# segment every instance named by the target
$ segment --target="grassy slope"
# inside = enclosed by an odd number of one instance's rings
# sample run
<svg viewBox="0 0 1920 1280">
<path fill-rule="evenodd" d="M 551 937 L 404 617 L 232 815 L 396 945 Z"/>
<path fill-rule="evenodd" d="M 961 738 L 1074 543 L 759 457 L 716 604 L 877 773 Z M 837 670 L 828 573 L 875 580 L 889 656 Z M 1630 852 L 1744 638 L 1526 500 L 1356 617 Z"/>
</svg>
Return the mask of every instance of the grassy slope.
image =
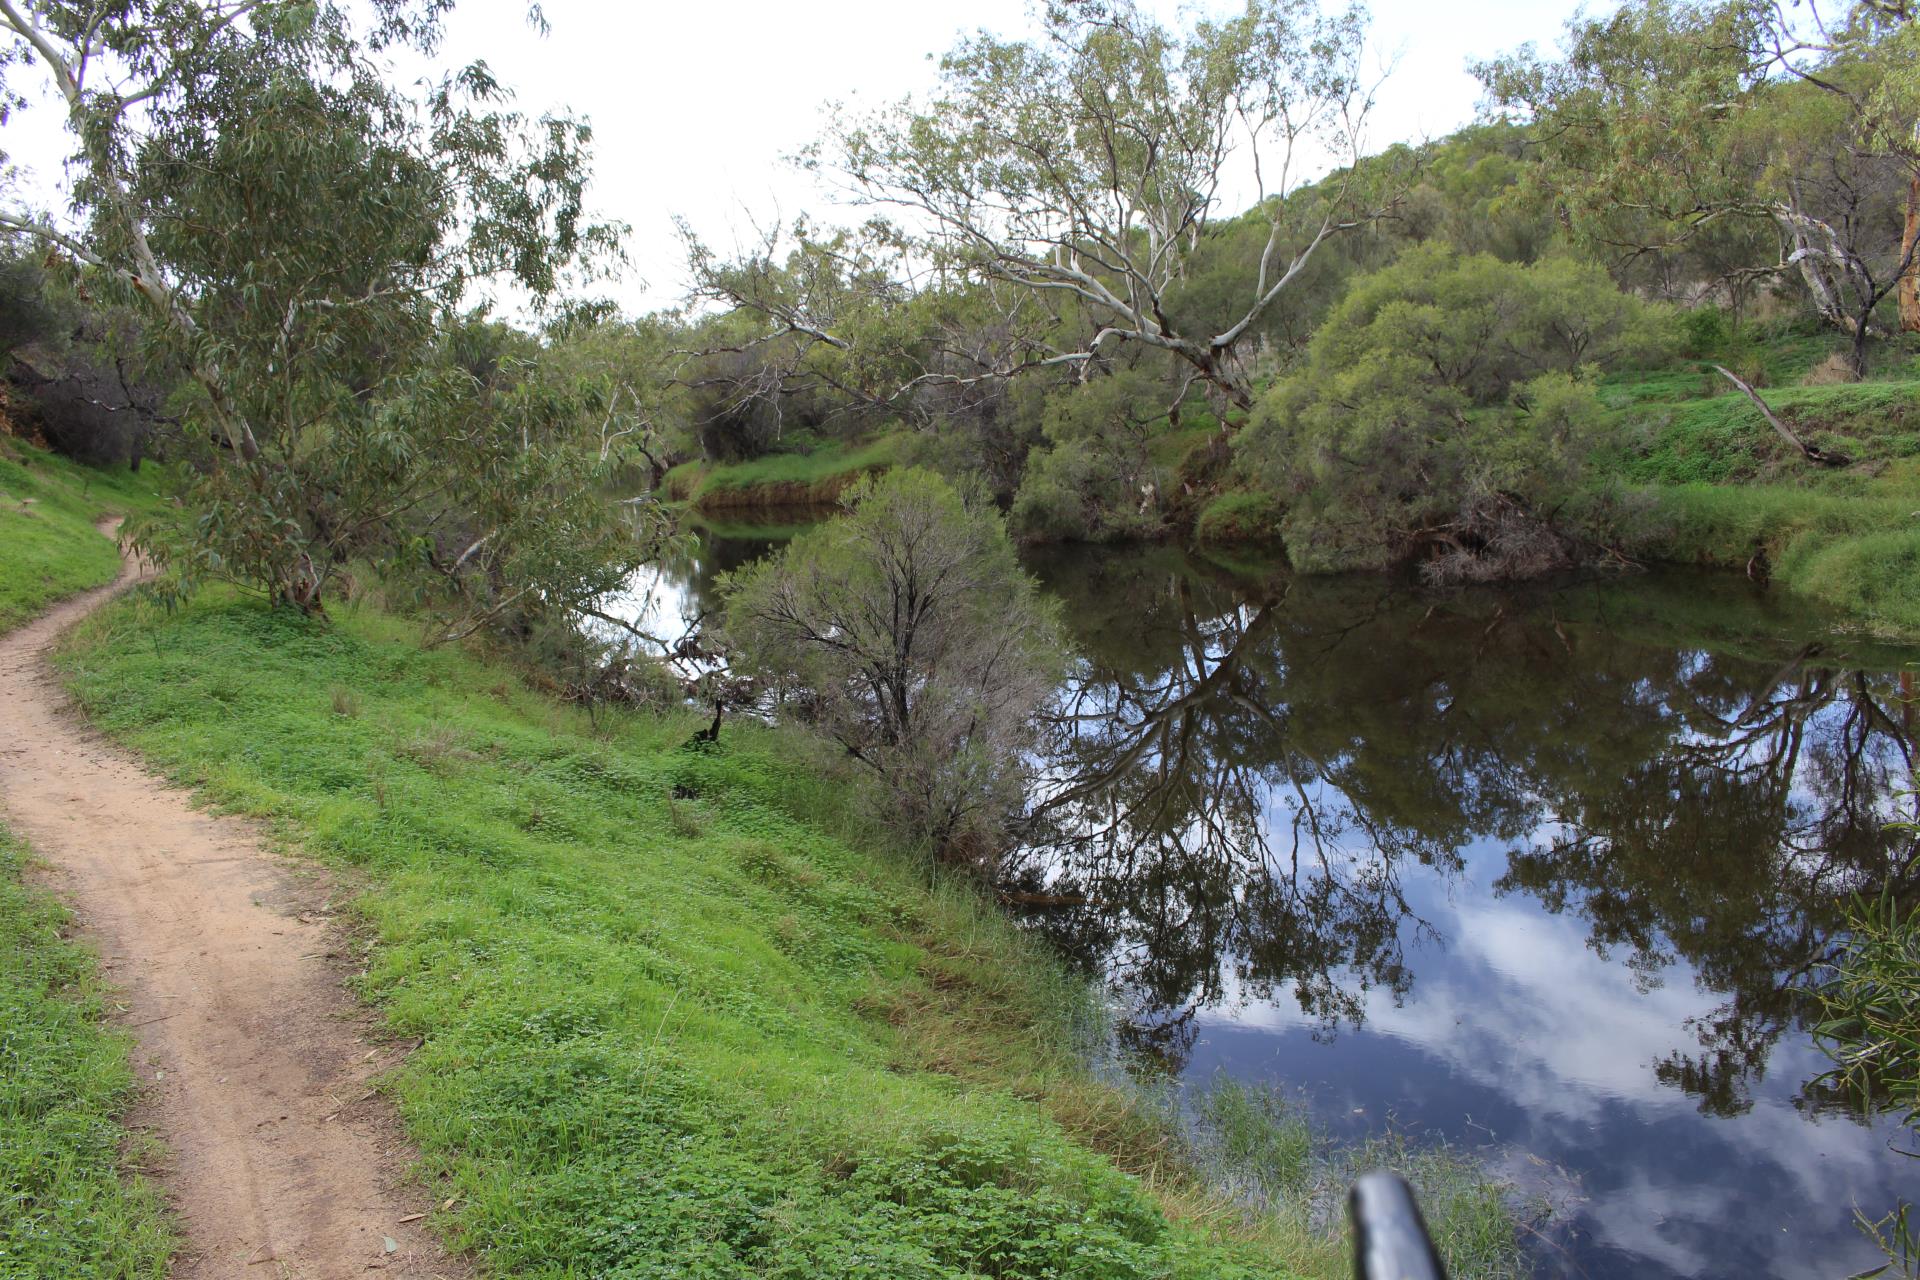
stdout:
<svg viewBox="0 0 1920 1280">
<path fill-rule="evenodd" d="M 124 469 L 100 470 L 83 467 L 36 448 L 0 438 L 0 631 L 18 625 L 58 598 L 113 580 L 120 561 L 113 543 L 99 536 L 91 526 L 106 515 L 128 515 L 158 506 L 152 491 L 161 474 L 156 467 L 137 475 Z"/>
<path fill-rule="evenodd" d="M 689 502 L 702 511 L 715 511 L 829 503 L 861 476 L 885 469 L 894 463 L 904 440 L 903 436 L 886 436 L 861 444 L 830 444 L 811 451 L 774 453 L 748 462 L 720 466 L 691 461 L 669 470 L 663 482 L 670 499 Z"/>
<path fill-rule="evenodd" d="M 128 1037 L 101 1027 L 104 1000 L 93 958 L 63 936 L 68 918 L 51 898 L 24 883 L 27 848 L 0 826 L 0 1072 L 0 1277 L 164 1277 L 173 1245 L 158 1199 L 144 1183 L 121 1178 L 120 1159 L 125 1135 L 117 1120 L 133 1089 Z M 147 501 L 127 476 L 90 471 L 39 451 L 0 440 L 0 632 L 18 624 L 58 597 L 111 580 L 119 566 L 116 548 L 91 527 L 104 514 L 125 512 Z"/>
<path fill-rule="evenodd" d="M 1888 358 L 1880 380 L 1853 385 L 1779 385 L 1761 394 L 1806 439 L 1853 459 L 1843 471 L 1809 465 L 1767 427 L 1756 410 L 1735 392 L 1721 393 L 1699 373 L 1681 370 L 1615 375 L 1601 385 L 1621 433 L 1621 445 L 1601 458 L 1602 470 L 1636 488 L 1647 509 L 1636 551 L 1657 559 L 1743 569 L 1762 566 L 1786 588 L 1852 616 L 1872 631 L 1893 635 L 1920 634 L 1920 440 L 1920 383 L 1912 366 Z M 1769 375 L 1791 384 L 1824 354 L 1824 344 L 1790 337 L 1767 349 Z"/>
<path fill-rule="evenodd" d="M 366 875 L 367 994 L 384 1008 L 394 1035 L 424 1037 L 423 1047 L 390 1080 L 410 1129 L 455 1206 L 441 1224 L 499 1271 L 519 1275 L 1102 1276 L 1283 1274 L 1274 1249 L 1329 1275 L 1343 1269 L 1337 1248 L 1276 1227 L 1209 1241 L 1191 1212 L 1171 1226 L 1162 1206 L 1208 1207 L 1155 1163 L 1153 1127 L 1081 1075 L 1067 1034 L 1077 990 L 974 894 L 927 883 L 908 861 L 866 853 L 828 835 L 806 812 L 833 804 L 832 790 L 769 731 L 731 725 L 717 751 L 683 750 L 692 721 L 603 713 L 598 723 L 525 690 L 504 669 L 452 651 L 420 652 L 404 621 L 371 614 L 344 615 L 330 631 L 250 606 L 211 600 L 165 617 L 128 605 L 86 628 L 71 659 L 74 687 L 100 722 L 224 804 L 268 816 L 312 853 Z M 1132 1167 L 1166 1192 L 1153 1195 L 1090 1146 L 1135 1153 Z"/>
<path fill-rule="evenodd" d="M 117 1120 L 135 1085 L 128 1063 L 130 1037 L 101 1027 L 105 1004 L 93 957 L 63 936 L 69 920 L 53 899 L 23 883 L 27 849 L 0 826 L 0 993 L 0 1277 L 157 1278 L 166 1276 L 173 1241 L 157 1196 L 145 1182 L 123 1178 L 119 1167 L 125 1134 Z"/>
<path fill-rule="evenodd" d="M 172 1238 L 157 1196 L 144 1181 L 124 1179 L 119 1168 L 125 1134 L 117 1120 L 135 1085 L 128 1063 L 130 1037 L 101 1027 L 104 1001 L 93 957 L 64 937 L 68 917 L 51 898 L 23 883 L 27 849 L 0 826 L 0 993 L 0 1276 L 122 1279 L 166 1276 Z"/>
</svg>

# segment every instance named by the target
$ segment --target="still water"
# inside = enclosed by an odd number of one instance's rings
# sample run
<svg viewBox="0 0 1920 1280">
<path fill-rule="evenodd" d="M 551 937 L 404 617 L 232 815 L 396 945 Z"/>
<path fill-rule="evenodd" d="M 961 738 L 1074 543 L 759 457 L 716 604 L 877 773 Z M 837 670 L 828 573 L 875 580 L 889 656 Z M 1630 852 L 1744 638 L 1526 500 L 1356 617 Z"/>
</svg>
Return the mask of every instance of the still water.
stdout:
<svg viewBox="0 0 1920 1280">
<path fill-rule="evenodd" d="M 1225 568 L 1172 550 L 1072 550 L 1033 557 L 1029 567 L 1062 602 L 1077 659 L 1049 723 L 1041 835 L 1009 865 L 1006 886 L 1032 927 L 1109 984 L 1124 1014 L 1119 1038 L 1138 1071 L 1202 1086 L 1221 1074 L 1287 1091 L 1338 1136 L 1396 1131 L 1469 1149 L 1553 1213 L 1528 1236 L 1540 1276 L 1845 1276 L 1882 1260 L 1852 1222 L 1920 1196 L 1920 1165 L 1889 1118 L 1859 1116 L 1821 1090 L 1807 998 L 1854 893 L 1920 892 L 1915 842 L 1885 825 L 1913 814 L 1914 713 L 1901 672 L 1918 654 L 1834 634 L 1818 620 L 1729 577 L 1662 574 L 1509 593 L 1425 594 L 1381 580 L 1305 580 L 1253 567 Z M 710 608 L 714 576 L 774 544 L 710 536 L 653 594 L 661 615 Z"/>
</svg>

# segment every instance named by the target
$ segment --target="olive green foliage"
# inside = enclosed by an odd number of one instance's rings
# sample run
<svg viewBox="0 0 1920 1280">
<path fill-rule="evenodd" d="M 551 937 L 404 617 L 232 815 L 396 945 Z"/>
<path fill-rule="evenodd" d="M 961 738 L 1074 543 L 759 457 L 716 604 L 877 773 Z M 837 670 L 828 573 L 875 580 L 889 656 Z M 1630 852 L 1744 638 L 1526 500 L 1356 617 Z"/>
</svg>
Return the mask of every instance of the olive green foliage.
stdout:
<svg viewBox="0 0 1920 1280">
<path fill-rule="evenodd" d="M 1920 169 L 1920 145 L 1908 123 L 1920 108 L 1920 79 L 1912 71 L 1916 33 L 1904 8 L 1852 5 L 1830 22 L 1810 10 L 1726 0 L 1635 0 L 1608 16 L 1571 19 L 1563 58 L 1544 58 L 1531 47 L 1478 68 L 1494 98 L 1538 126 L 1544 176 L 1582 243 L 1614 257 L 1638 246 L 1651 261 L 1678 260 L 1694 283 L 1718 285 L 1739 305 L 1755 279 L 1792 277 L 1816 315 L 1853 338 L 1849 354 L 1855 373 L 1863 372 L 1874 319 L 1911 259 L 1899 235 L 1901 202 Z"/>
<path fill-rule="evenodd" d="M 386 1082 L 436 1184 L 434 1222 L 494 1274 L 534 1277 L 655 1275 L 936 1277 L 1035 1276 L 1227 1278 L 1286 1274 L 1279 1258 L 1169 1221 L 1143 1186 L 1068 1137 L 1047 1111 L 1079 1085 L 1069 1016 L 1085 999 L 992 905 L 897 855 L 865 852 L 827 833 L 843 786 L 811 771 L 790 735 L 739 722 L 704 751 L 683 747 L 696 718 L 568 709 L 525 690 L 510 671 L 451 648 L 417 649 L 411 622 L 343 607 L 330 626 L 212 594 L 168 615 L 125 606 L 87 625 L 68 660 L 76 692 L 99 723 L 217 802 L 271 819 L 282 836 L 366 885 L 355 906 L 369 943 L 362 986 L 396 1035 L 421 1042 Z M 978 1025 L 980 1064 L 962 1069 L 945 1027 Z"/>
<path fill-rule="evenodd" d="M 1195 524 L 1194 537 L 1201 544 L 1236 544 L 1281 541 L 1286 509 L 1273 494 L 1259 491 L 1235 490 L 1217 496 L 1203 508 Z"/>
<path fill-rule="evenodd" d="M 595 500 L 584 434 L 600 421 L 605 398 L 526 373 L 528 354 L 455 314 L 480 281 L 519 288 L 537 304 L 612 242 L 612 231 L 583 217 L 588 131 L 564 116 L 530 120 L 502 105 L 505 93 L 480 64 L 443 78 L 418 103 L 389 83 L 377 54 L 394 44 L 432 50 L 446 5 L 385 0 L 360 10 L 334 4 L 182 5 L 143 1 L 91 17 L 55 5 L 37 39 L 6 71 L 11 89 L 37 74 L 65 91 L 87 233 L 13 222 L 63 254 L 101 296 L 142 309 L 152 361 L 190 375 L 184 409 L 225 446 L 215 464 L 192 475 L 193 521 L 140 534 L 146 548 L 185 578 L 226 578 L 307 610 L 319 609 L 332 579 L 350 559 L 373 560 L 438 595 L 458 614 L 490 618 L 540 602 L 555 609 L 602 592 L 636 557 L 630 531 Z M 24 16 L 0 23 L 24 38 Z"/>
<path fill-rule="evenodd" d="M 136 1085 L 128 1063 L 131 1037 L 101 1028 L 107 1007 L 95 962 L 85 950 L 64 936 L 71 921 L 51 897 L 22 883 L 29 851 L 0 825 L 0 1001 L 0 1277 L 70 1277 L 74 1280 L 165 1280 L 174 1240 L 159 1197 L 151 1186 L 119 1171 L 126 1133 L 118 1120 Z"/>
<path fill-rule="evenodd" d="M 726 636 L 748 671 L 805 696 L 805 714 L 875 778 L 892 819 L 951 857 L 992 857 L 1005 843 L 1004 825 L 1024 807 L 1022 758 L 1032 739 L 1032 718 L 1051 691 L 1063 655 L 1055 613 L 1020 566 L 1001 517 L 985 502 L 970 502 L 934 472 L 909 467 L 857 485 L 848 495 L 846 515 L 798 537 L 778 553 L 739 572 L 726 585 Z"/>
<path fill-rule="evenodd" d="M 1351 125 L 1367 94 L 1359 60 L 1364 16 L 1357 10 L 1324 15 L 1311 0 L 1250 0 L 1231 16 L 1169 25 L 1130 0 L 1098 7 L 1047 5 L 1032 39 L 1007 41 L 984 32 L 963 41 L 941 61 L 942 83 L 930 99 L 836 122 L 818 150 L 819 161 L 838 170 L 859 196 L 884 209 L 909 211 L 902 223 L 930 229 L 914 245 L 928 260 L 952 262 L 978 280 L 1076 309 L 1085 317 L 1073 348 L 1050 358 L 1084 359 L 1133 343 L 1166 352 L 1211 391 L 1244 408 L 1252 393 L 1242 354 L 1257 325 L 1330 237 L 1374 217 L 1384 196 L 1352 165 L 1320 189 L 1309 216 L 1293 218 L 1283 202 L 1258 206 L 1267 231 L 1260 251 L 1237 272 L 1224 322 L 1190 308 L 1177 323 L 1171 302 L 1190 254 L 1209 228 L 1228 154 L 1253 155 L 1271 180 L 1289 178 L 1308 149 L 1352 161 L 1360 143 Z"/>
<path fill-rule="evenodd" d="M 1240 444 L 1243 473 L 1288 504 L 1284 535 L 1294 563 L 1312 570 L 1384 566 L 1415 553 L 1435 539 L 1458 549 L 1479 505 L 1493 500 L 1524 511 L 1540 509 L 1577 478 L 1604 415 L 1592 386 L 1592 365 L 1651 356 L 1669 342 L 1666 312 L 1619 292 L 1601 270 L 1560 257 L 1523 267 L 1482 254 L 1461 255 L 1436 242 L 1406 251 L 1391 267 L 1357 280 L 1313 340 L 1306 366 L 1267 394 Z"/>
<path fill-rule="evenodd" d="M 151 466 L 137 474 L 122 468 L 99 470 L 80 466 L 45 451 L 0 438 L 0 631 L 17 625 L 61 597 L 114 580 L 121 560 L 113 541 L 96 533 L 93 526 L 104 517 L 151 513 L 161 506 L 155 490 L 168 484 L 165 470 Z"/>
<path fill-rule="evenodd" d="M 1134 367 L 1060 389 L 1046 400 L 1043 423 L 1046 444 L 1029 455 L 1027 472 L 1012 506 L 1011 524 L 1022 537 L 1042 541 L 1070 539 L 1097 543 L 1150 536 L 1162 531 L 1161 493 L 1171 474 L 1154 460 L 1154 434 L 1165 429 L 1166 403 L 1173 397 L 1164 380 Z"/>
</svg>

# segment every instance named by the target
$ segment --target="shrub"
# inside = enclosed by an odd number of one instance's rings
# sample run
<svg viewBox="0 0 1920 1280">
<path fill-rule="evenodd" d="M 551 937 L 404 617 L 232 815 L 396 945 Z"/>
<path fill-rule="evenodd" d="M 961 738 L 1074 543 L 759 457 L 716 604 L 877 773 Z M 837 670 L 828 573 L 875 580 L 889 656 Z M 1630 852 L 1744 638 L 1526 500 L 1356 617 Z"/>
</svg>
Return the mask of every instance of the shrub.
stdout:
<svg viewBox="0 0 1920 1280">
<path fill-rule="evenodd" d="M 1240 444 L 1238 464 L 1244 476 L 1286 504 L 1283 534 L 1296 565 L 1316 570 L 1377 567 L 1430 556 L 1450 563 L 1447 577 L 1494 577 L 1541 571 L 1566 561 L 1572 548 L 1538 513 L 1577 479 L 1605 419 L 1590 376 L 1594 363 L 1655 354 L 1671 342 L 1668 312 L 1619 292 L 1600 269 L 1556 259 L 1526 267 L 1426 244 L 1406 252 L 1389 269 L 1361 278 L 1315 337 L 1303 371 L 1279 384 L 1260 402 Z"/>
<path fill-rule="evenodd" d="M 799 536 L 779 553 L 728 578 L 725 634 L 747 669 L 783 688 L 803 691 L 812 721 L 875 778 L 892 820 L 931 841 L 944 854 L 970 856 L 998 846 L 1006 819 L 1023 804 L 1023 767 L 1033 714 L 1052 688 L 1061 652 L 1056 613 L 1020 567 L 1000 515 L 984 504 L 967 502 L 948 482 L 930 471 L 907 467 L 855 486 L 844 516 Z"/>
<path fill-rule="evenodd" d="M 1156 535 L 1164 525 L 1161 497 L 1167 470 L 1154 457 L 1154 432 L 1165 420 L 1164 406 L 1169 394 L 1157 378 L 1140 369 L 1123 369 L 1083 385 L 1066 387 L 1046 399 L 1044 429 L 1049 445 L 1031 453 L 1027 475 L 1013 501 L 1012 524 L 1022 537 L 1039 541 L 1073 540 L 1105 542 Z"/>
</svg>

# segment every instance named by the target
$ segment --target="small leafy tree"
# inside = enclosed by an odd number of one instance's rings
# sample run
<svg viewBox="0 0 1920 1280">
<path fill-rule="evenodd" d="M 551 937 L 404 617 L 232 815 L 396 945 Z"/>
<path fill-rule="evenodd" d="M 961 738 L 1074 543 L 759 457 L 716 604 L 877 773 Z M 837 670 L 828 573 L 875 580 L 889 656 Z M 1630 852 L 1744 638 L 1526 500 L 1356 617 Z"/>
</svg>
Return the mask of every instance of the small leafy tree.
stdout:
<svg viewBox="0 0 1920 1280">
<path fill-rule="evenodd" d="M 912 467 L 861 483 L 848 497 L 846 514 L 795 539 L 781 552 L 728 579 L 725 635 L 747 669 L 800 694 L 814 723 L 878 780 L 889 813 L 948 856 L 978 858 L 997 853 L 1009 821 L 1022 807 L 1023 756 L 1032 743 L 1033 717 L 1053 687 L 1061 652 L 1055 612 L 1020 567 L 1000 516 L 988 505 L 967 502 L 944 478 Z"/>
<path fill-rule="evenodd" d="M 1603 416 L 1590 384 L 1591 366 L 1659 352 L 1667 342 L 1665 311 L 1619 292 L 1601 269 L 1558 258 L 1527 267 L 1480 255 L 1462 256 L 1435 242 L 1409 250 L 1389 268 L 1359 279 L 1312 340 L 1306 367 L 1268 393 L 1240 445 L 1239 464 L 1257 482 L 1279 493 L 1289 509 L 1283 529 L 1290 555 L 1305 569 L 1377 567 L 1414 557 L 1433 557 L 1445 576 L 1490 577 L 1537 572 L 1564 563 L 1567 550 L 1537 519 L 1542 501 L 1570 486 Z"/>
</svg>

